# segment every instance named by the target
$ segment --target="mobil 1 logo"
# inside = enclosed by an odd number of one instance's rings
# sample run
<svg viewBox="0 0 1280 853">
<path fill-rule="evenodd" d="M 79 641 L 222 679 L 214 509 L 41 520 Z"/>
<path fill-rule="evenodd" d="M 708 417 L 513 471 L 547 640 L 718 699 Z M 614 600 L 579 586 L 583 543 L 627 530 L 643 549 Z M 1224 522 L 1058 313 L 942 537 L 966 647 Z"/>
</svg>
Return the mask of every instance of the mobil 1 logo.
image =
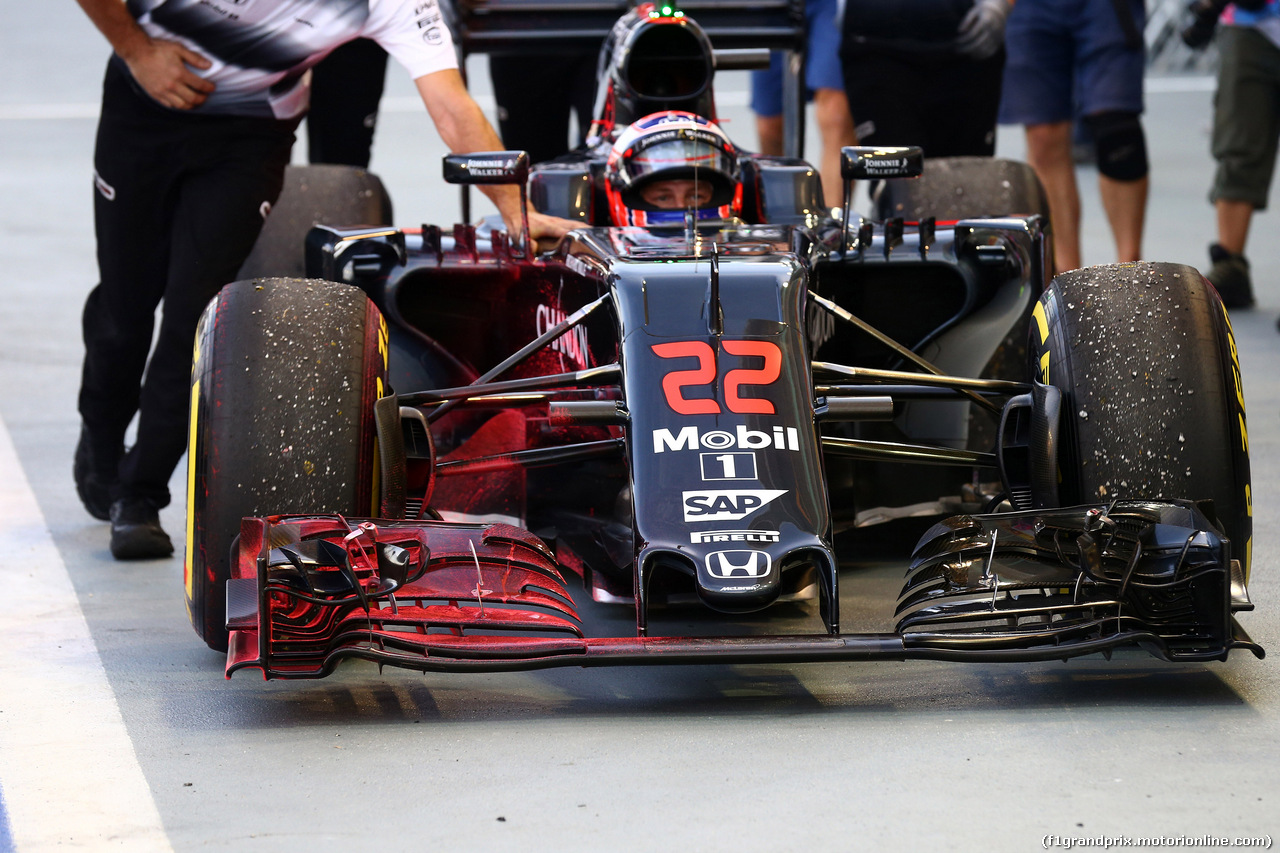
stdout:
<svg viewBox="0 0 1280 853">
<path fill-rule="evenodd" d="M 737 480 L 758 480 L 755 454 L 751 452 L 739 452 L 737 453 L 699 453 L 702 481 Z"/>
</svg>

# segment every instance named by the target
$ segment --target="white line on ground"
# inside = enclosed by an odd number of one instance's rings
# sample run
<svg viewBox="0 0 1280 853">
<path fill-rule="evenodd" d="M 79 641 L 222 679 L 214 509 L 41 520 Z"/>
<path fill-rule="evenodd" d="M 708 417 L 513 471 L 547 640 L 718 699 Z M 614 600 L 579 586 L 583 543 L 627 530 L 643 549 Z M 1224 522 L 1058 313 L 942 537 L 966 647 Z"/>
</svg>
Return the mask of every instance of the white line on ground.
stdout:
<svg viewBox="0 0 1280 853">
<path fill-rule="evenodd" d="M 119 848 L 131 851 L 172 851 L 69 577 L 14 450 L 6 425 L 0 420 L 0 601 L 0 685 L 0 778 L 17 853 L 50 849 L 88 849 Z"/>
</svg>

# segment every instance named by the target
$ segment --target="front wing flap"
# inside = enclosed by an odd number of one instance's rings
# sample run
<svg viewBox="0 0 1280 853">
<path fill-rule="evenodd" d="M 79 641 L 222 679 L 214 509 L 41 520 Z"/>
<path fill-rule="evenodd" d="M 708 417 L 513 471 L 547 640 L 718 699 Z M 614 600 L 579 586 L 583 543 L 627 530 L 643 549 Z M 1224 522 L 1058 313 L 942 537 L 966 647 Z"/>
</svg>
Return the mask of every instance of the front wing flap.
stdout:
<svg viewBox="0 0 1280 853">
<path fill-rule="evenodd" d="M 1222 660 L 1236 647 L 1264 655 L 1234 620 L 1230 544 L 1193 503 L 1125 502 L 1106 507 L 1081 507 L 992 515 L 955 516 L 932 528 L 918 544 L 897 609 L 897 633 L 672 637 L 589 637 L 551 550 L 533 534 L 515 527 L 426 521 L 370 521 L 331 516 L 280 516 L 244 519 L 233 574 L 227 585 L 230 643 L 226 672 L 256 667 L 268 678 L 321 678 L 347 657 L 424 671 L 526 669 L 575 666 L 895 659 L 1022 661 L 1062 659 L 1136 645 L 1165 660 Z"/>
<path fill-rule="evenodd" d="M 1015 651 L 1099 643 L 1124 637 L 1166 660 L 1224 659 L 1233 647 L 1261 653 L 1232 618 L 1233 586 L 1229 543 L 1194 503 L 1129 501 L 1105 507 L 1076 507 L 993 515 L 955 516 L 935 525 L 919 542 L 897 610 L 898 628 L 908 648 Z"/>
<path fill-rule="evenodd" d="M 341 660 L 350 656 L 421 670 L 437 668 L 428 658 L 437 653 L 456 659 L 504 657 L 507 638 L 517 637 L 556 649 L 576 649 L 583 633 L 577 611 L 548 547 L 530 532 L 508 525 L 356 520 L 335 516 L 281 516 L 243 520 L 237 560 L 227 587 L 229 642 L 227 674 L 244 667 L 260 668 L 267 677 L 317 677 L 327 674 Z"/>
</svg>

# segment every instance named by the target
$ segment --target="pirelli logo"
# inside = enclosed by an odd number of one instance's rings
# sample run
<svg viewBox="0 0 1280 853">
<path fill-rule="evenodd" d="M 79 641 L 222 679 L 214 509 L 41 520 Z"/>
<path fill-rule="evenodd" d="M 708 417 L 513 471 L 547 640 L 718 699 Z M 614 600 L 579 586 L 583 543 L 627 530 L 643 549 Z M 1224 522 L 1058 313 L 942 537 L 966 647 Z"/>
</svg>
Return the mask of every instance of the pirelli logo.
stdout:
<svg viewBox="0 0 1280 853">
<path fill-rule="evenodd" d="M 690 533 L 691 544 L 700 544 L 730 542 L 774 543 L 780 542 L 780 532 L 772 530 L 719 530 L 715 531 L 699 531 Z"/>
</svg>

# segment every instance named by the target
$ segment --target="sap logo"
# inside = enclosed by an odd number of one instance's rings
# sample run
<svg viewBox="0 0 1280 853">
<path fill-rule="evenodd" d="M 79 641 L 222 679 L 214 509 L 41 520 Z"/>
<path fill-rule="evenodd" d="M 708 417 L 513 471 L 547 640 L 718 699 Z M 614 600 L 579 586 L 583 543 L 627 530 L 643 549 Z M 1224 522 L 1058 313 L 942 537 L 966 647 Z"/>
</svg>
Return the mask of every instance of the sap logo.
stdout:
<svg viewBox="0 0 1280 853">
<path fill-rule="evenodd" d="M 738 425 L 735 431 L 715 430 L 700 432 L 697 427 L 689 426 L 674 434 L 668 429 L 659 429 L 652 432 L 654 454 L 669 450 L 692 450 L 700 448 L 711 450 L 739 449 L 750 450 L 769 448 L 799 452 L 798 429 L 794 427 L 773 427 L 771 432 L 747 429 L 744 425 Z"/>
<path fill-rule="evenodd" d="M 721 542 L 741 542 L 776 543 L 780 541 L 780 532 L 772 530 L 723 530 L 719 531 L 703 531 L 691 533 L 690 538 L 692 544 L 716 543 Z"/>
<path fill-rule="evenodd" d="M 786 490 L 725 490 L 723 491 L 687 491 L 682 493 L 684 504 L 684 521 L 689 522 L 740 520 L 753 513 L 782 495 L 786 494 Z"/>
<path fill-rule="evenodd" d="M 719 579 L 750 578 L 762 578 L 769 574 L 771 567 L 771 556 L 765 552 L 752 550 L 713 551 L 705 556 L 706 568 L 711 577 Z"/>
<path fill-rule="evenodd" d="M 584 368 L 588 366 L 589 350 L 588 334 L 585 327 L 579 325 L 571 328 L 550 343 L 550 349 L 563 354 L 575 367 Z M 561 310 L 545 305 L 538 305 L 535 314 L 535 333 L 540 336 L 567 319 L 567 315 Z"/>
</svg>

